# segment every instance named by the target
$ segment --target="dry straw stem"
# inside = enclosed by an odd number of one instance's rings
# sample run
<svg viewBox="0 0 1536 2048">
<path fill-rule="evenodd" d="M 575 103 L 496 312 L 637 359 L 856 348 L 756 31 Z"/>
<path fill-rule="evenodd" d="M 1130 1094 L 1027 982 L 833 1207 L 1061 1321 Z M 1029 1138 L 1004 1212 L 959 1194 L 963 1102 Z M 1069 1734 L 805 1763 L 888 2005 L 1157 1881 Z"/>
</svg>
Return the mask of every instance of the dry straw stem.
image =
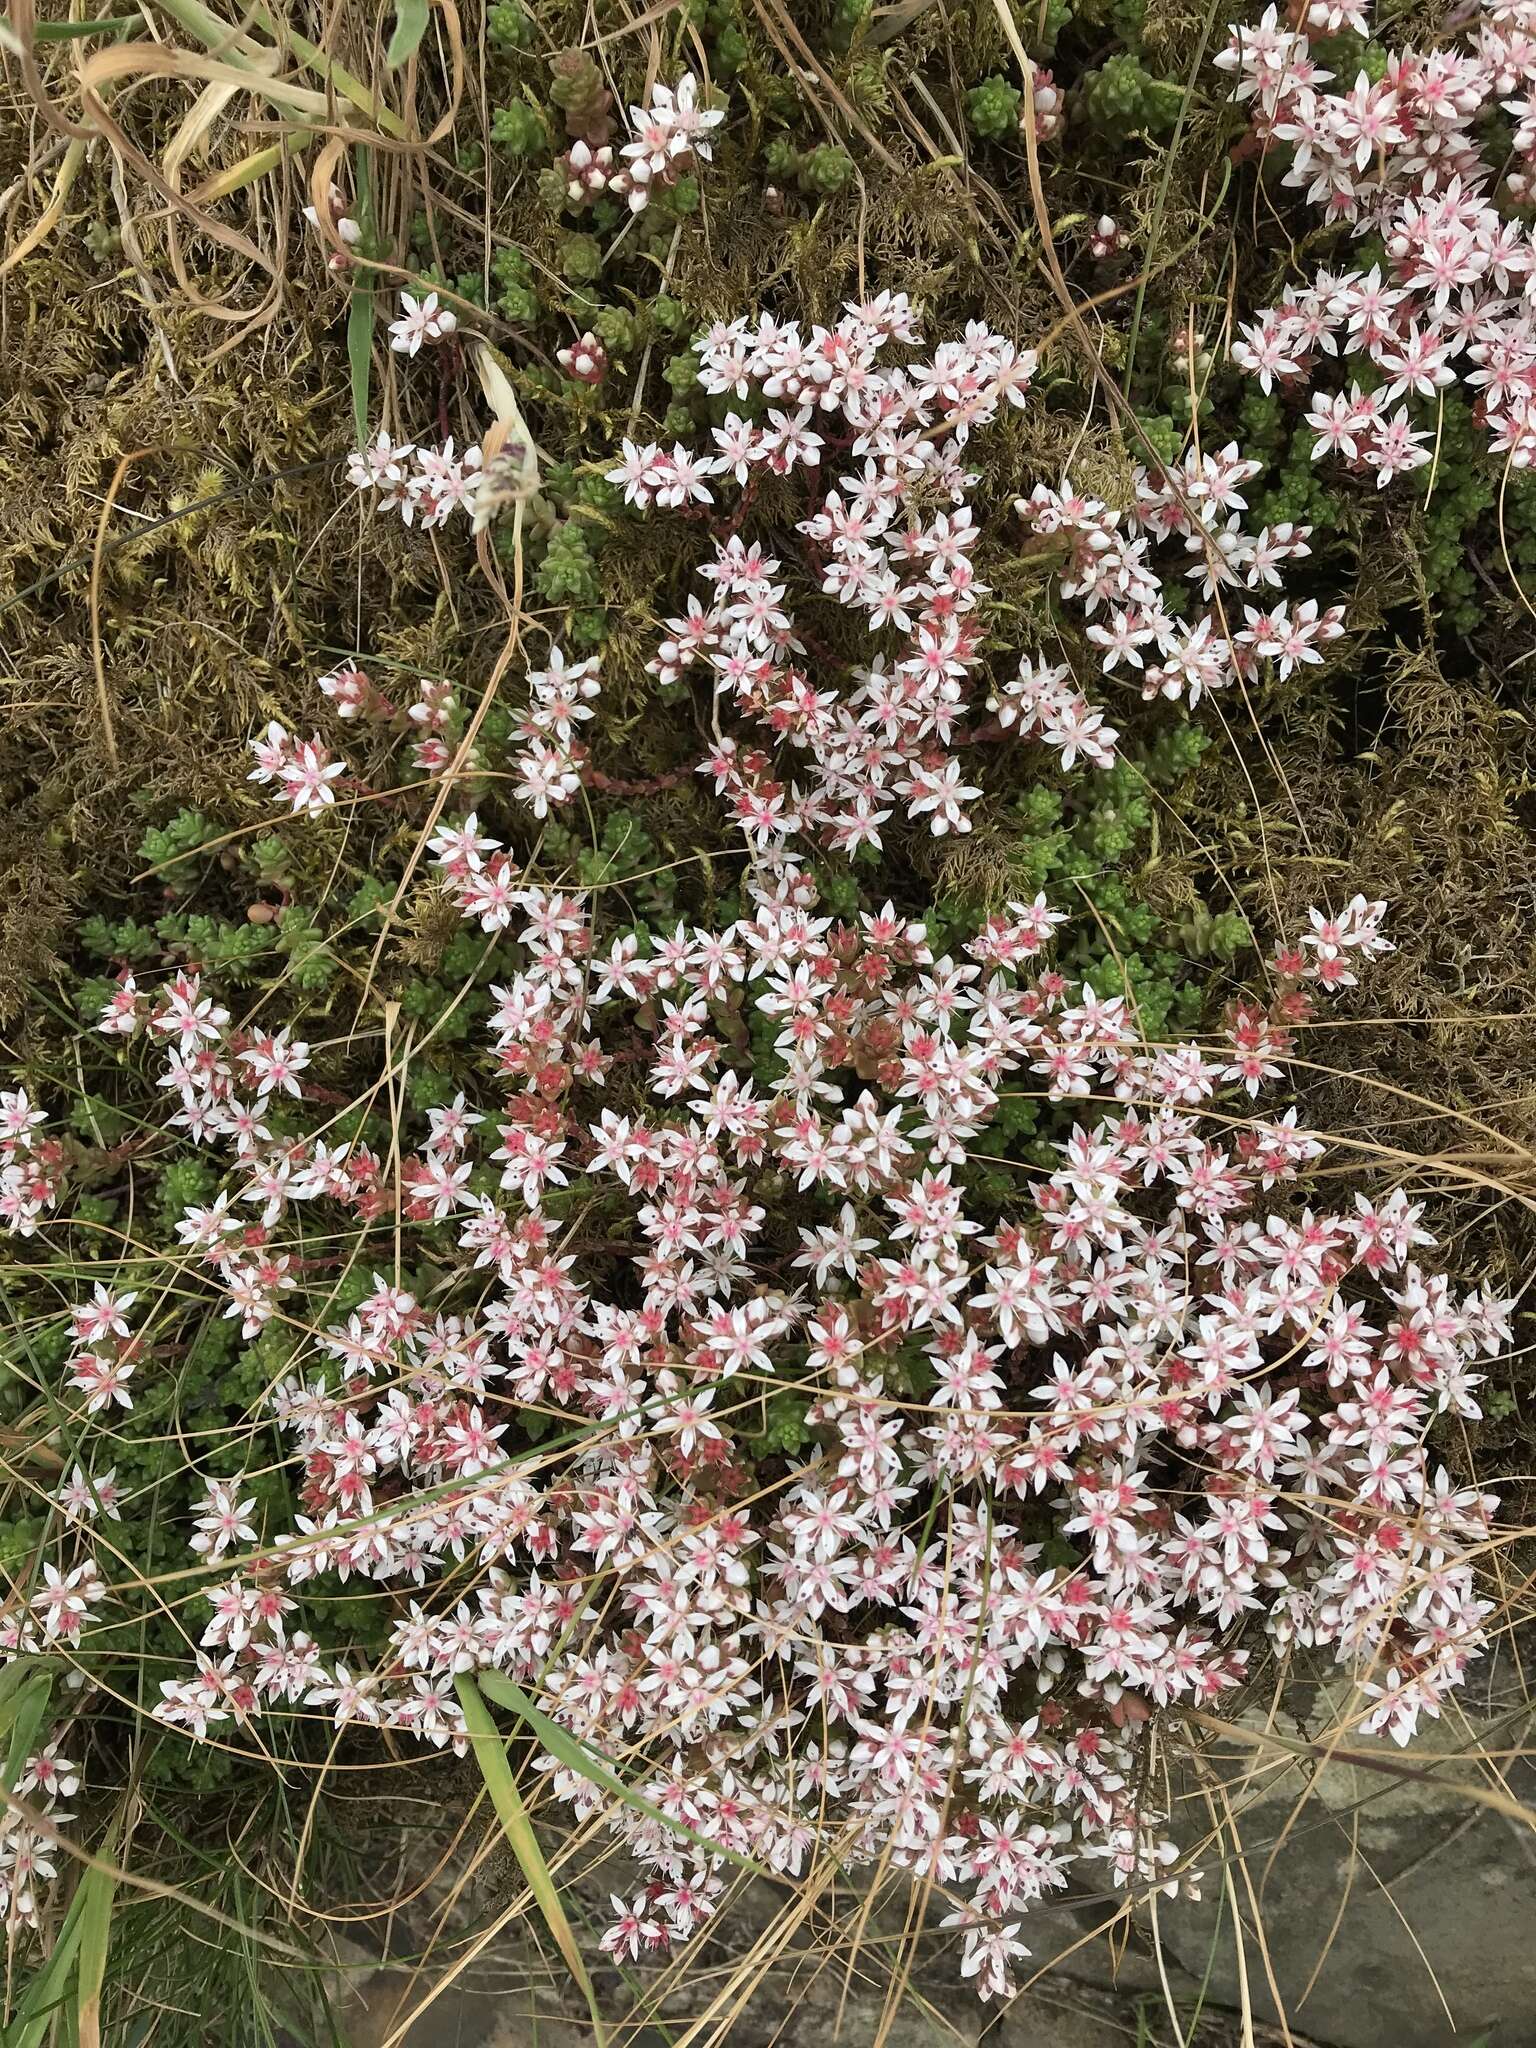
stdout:
<svg viewBox="0 0 1536 2048">
<path fill-rule="evenodd" d="M 49 200 L 30 230 L 15 243 L 0 262 L 0 280 L 18 266 L 47 240 L 62 219 L 68 198 L 86 158 L 86 140 L 73 135 L 68 140 Z"/>
<path fill-rule="evenodd" d="M 1344 1748 L 1341 1744 L 1287 1738 L 1270 1729 L 1258 1730 L 1193 1709 L 1184 1709 L 1179 1717 L 1223 1740 L 1263 1753 L 1347 1765 L 1406 1784 L 1446 1782 L 1433 1765 L 1416 1765 L 1373 1751 Z M 1499 1789 L 1459 1779 L 1453 1782 L 1456 1795 L 1536 1832 L 1536 1809 Z M 1464 1762 L 1466 1758 L 1451 1756 L 1446 1762 Z"/>
<path fill-rule="evenodd" d="M 97 528 L 91 567 L 90 604 L 92 657 L 105 746 L 109 762 L 114 771 L 120 766 L 120 760 L 107 683 L 100 614 L 102 556 L 107 529 L 118 492 L 132 463 L 153 451 L 141 447 L 126 454 L 118 461 L 106 494 Z"/>
<path fill-rule="evenodd" d="M 286 292 L 286 204 L 276 208 L 276 249 L 271 251 L 206 209 L 212 202 L 286 170 L 290 148 L 327 135 L 419 156 L 452 131 L 463 89 L 464 47 L 458 12 L 451 0 L 437 0 L 437 13 L 448 48 L 449 86 L 445 108 L 424 138 L 413 111 L 417 58 L 406 66 L 406 111 L 403 118 L 329 53 L 257 3 L 240 22 L 227 20 L 195 0 L 151 0 L 154 7 L 208 54 L 141 37 L 90 53 L 77 48 L 72 72 L 81 110 L 79 121 L 67 115 L 42 78 L 32 48 L 36 29 L 33 0 L 15 0 L 11 40 L 29 94 L 48 125 L 71 141 L 52 202 L 7 266 L 43 242 L 61 219 L 64 199 L 91 145 L 103 140 L 119 166 L 165 201 L 167 251 L 184 300 L 207 316 L 234 324 L 230 346 L 274 319 Z M 192 106 L 154 159 L 134 142 L 107 103 L 117 88 L 157 78 L 199 87 Z M 204 153 L 216 124 L 245 96 L 271 105 L 280 137 L 212 176 L 190 198 L 182 192 L 182 168 L 191 157 Z M 206 293 L 185 262 L 176 223 L 187 223 L 267 277 L 267 292 L 260 305 L 228 304 Z M 291 55 L 320 85 L 304 84 L 285 69 Z M 353 18 L 344 13 L 331 17 L 326 33 L 339 31 Z"/>
<path fill-rule="evenodd" d="M 26 53 L 19 61 L 30 95 L 45 121 L 58 132 L 80 143 L 104 138 L 116 159 L 176 209 L 194 219 L 201 230 L 277 282 L 277 263 L 256 242 L 219 219 L 189 206 L 158 167 L 140 151 L 110 112 L 98 89 L 126 76 L 183 77 L 205 83 L 221 80 L 279 97 L 286 88 L 252 63 L 223 65 L 182 50 L 145 43 L 79 57 L 76 75 L 84 118 L 79 123 L 67 117 L 47 89 L 31 52 L 36 20 L 32 0 L 13 0 L 12 19 Z M 233 317 L 203 295 L 185 270 L 174 238 L 170 250 L 178 281 L 190 302 L 220 317 Z M 322 116 L 327 111 L 323 98 L 315 95 L 315 111 Z M 276 308 L 275 291 L 268 300 Z"/>
</svg>

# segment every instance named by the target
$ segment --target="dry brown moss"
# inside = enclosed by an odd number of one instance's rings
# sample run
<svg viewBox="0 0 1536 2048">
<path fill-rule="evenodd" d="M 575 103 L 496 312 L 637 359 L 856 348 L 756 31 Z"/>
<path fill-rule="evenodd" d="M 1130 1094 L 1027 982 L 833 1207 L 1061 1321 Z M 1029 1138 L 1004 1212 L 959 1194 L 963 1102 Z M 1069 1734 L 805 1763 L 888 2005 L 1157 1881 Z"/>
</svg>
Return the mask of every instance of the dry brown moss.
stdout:
<svg viewBox="0 0 1536 2048">
<path fill-rule="evenodd" d="M 193 313 L 165 306 L 152 321 L 130 276 L 96 271 L 75 222 L 0 285 L 11 343 L 24 330 L 26 370 L 0 404 L 0 954 L 0 1016 L 12 1014 L 66 929 L 70 909 L 98 882 L 125 879 L 144 828 L 184 802 L 241 810 L 247 737 L 267 718 L 314 719 L 313 678 L 359 638 L 438 672 L 462 671 L 479 613 L 448 598 L 449 580 L 431 543 L 394 529 L 366 530 L 337 473 L 352 432 L 334 297 L 287 313 L 252 347 L 207 364 L 208 326 Z M 136 451 L 109 510 L 106 498 L 122 458 Z M 99 638 L 104 685 L 97 689 L 92 623 Z M 93 593 L 92 556 L 102 528 L 101 571 Z"/>
<path fill-rule="evenodd" d="M 1309 903 L 1339 903 L 1356 890 L 1388 899 L 1394 951 L 1301 1039 L 1298 1082 L 1304 1120 L 1337 1138 L 1345 1172 L 1373 1166 L 1430 1203 L 1451 1270 L 1522 1300 L 1515 1358 L 1501 1372 L 1486 1420 L 1475 1428 L 1480 1471 L 1515 1474 L 1513 1510 L 1521 1513 L 1536 1422 L 1535 1320 L 1523 1308 L 1536 1260 L 1536 738 L 1527 713 L 1503 701 L 1492 672 L 1447 681 L 1423 645 L 1391 653 L 1379 698 L 1372 692 L 1367 746 L 1353 753 L 1342 742 L 1360 680 L 1346 671 L 1263 721 L 1273 764 L 1246 747 L 1250 780 L 1228 759 L 1209 758 L 1198 785 L 1201 827 L 1223 842 L 1233 879 L 1258 927 L 1303 928 Z"/>
</svg>

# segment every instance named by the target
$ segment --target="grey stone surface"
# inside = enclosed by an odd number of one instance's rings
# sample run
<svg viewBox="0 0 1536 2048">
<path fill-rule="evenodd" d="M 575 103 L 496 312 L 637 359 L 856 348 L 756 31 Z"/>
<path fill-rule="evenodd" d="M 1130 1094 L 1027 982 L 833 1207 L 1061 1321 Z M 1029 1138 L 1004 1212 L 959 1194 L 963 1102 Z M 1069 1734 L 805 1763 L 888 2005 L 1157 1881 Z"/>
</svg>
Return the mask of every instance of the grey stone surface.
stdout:
<svg viewBox="0 0 1536 2048">
<path fill-rule="evenodd" d="M 1433 1728 L 1407 1753 L 1353 1739 L 1376 1768 L 1316 1757 L 1352 1703 L 1293 1687 L 1284 1717 L 1244 1716 L 1249 1743 L 1218 1746 L 1175 1789 L 1176 1830 L 1191 1848 L 1221 1826 L 1231 1871 L 1212 1841 L 1202 1850 L 1203 1896 L 1125 1915 L 1117 1900 L 1056 1902 L 1031 1914 L 1024 1929 L 1037 1979 L 1004 2013 L 982 2007 L 955 1976 L 952 1952 L 925 1942 L 914 1976 L 894 2001 L 884 1971 L 901 1949 L 910 1906 L 894 1885 L 869 1907 L 852 1891 L 817 1901 L 819 1920 L 767 1970 L 751 1960 L 785 1893 L 754 1885 L 726 1911 L 695 1973 L 663 2007 L 672 2038 L 709 2048 L 1183 2048 L 1536 2048 L 1536 1834 L 1526 1822 L 1476 1803 L 1468 1788 L 1492 1788 L 1536 1810 L 1531 1713 L 1515 1711 Z M 353 1967 L 352 2048 L 590 2048 L 591 2024 L 525 1925 L 512 1927 L 412 2022 L 431 1981 L 391 1967 Z M 754 1989 L 743 2007 L 690 2033 L 744 1959 Z M 624 2048 L 664 2048 L 668 2034 L 630 2021 L 619 2032 Z M 616 2017 L 630 2002 L 608 1970 L 597 1975 L 601 2002 Z M 595 1906 L 609 1888 L 601 1868 L 582 1874 Z M 1241 1960 L 1233 1935 L 1233 1899 L 1241 1928 Z"/>
<path fill-rule="evenodd" d="M 981 2006 L 948 1967 L 921 1966 L 895 1999 L 881 1976 L 876 1947 L 846 1983 L 841 1957 L 791 1960 L 761 1976 L 745 2006 L 703 2030 L 697 2042 L 740 2048 L 924 2048 L 1130 2048 L 1168 2048 L 1157 1969 L 1120 1922 L 1114 1955 L 1096 1931 L 1105 1916 L 1103 1907 L 1083 1912 L 1057 1907 L 1037 1915 L 1030 1928 L 1037 1983 L 1003 2012 Z M 589 2048 L 592 2028 L 567 1999 L 562 2005 L 527 1989 L 529 1950 L 524 1933 L 508 1932 L 483 1960 L 421 2010 L 429 1984 L 406 1971 L 387 1968 L 357 1974 L 348 2048 L 558 2048 Z M 724 1980 L 718 1953 L 704 1994 L 696 1988 L 674 2001 L 667 2013 L 673 2039 L 680 2038 Z M 899 1931 L 904 1914 L 877 1906 L 866 1927 L 872 1942 Z M 663 2048 L 668 2036 L 659 2028 L 634 2029 L 621 2029 L 624 2048 Z M 1168 1978 L 1175 1997 L 1191 2010 L 1197 1988 L 1171 1963 Z M 1225 2048 L 1236 2039 L 1215 2019 L 1200 2035 L 1199 2048 Z M 767 1925 L 766 1900 L 756 1900 L 746 1941 Z M 619 1990 L 599 1977 L 599 1992 Z M 1155 2024 L 1144 2024 L 1142 2010 L 1152 2010 Z"/>
<path fill-rule="evenodd" d="M 1536 1776 L 1525 1761 L 1472 1763 L 1469 1749 L 1510 1752 L 1530 1747 L 1531 1717 L 1515 1715 L 1476 1728 L 1430 1726 L 1406 1753 L 1354 1739 L 1379 1767 L 1302 1759 L 1280 1764 L 1274 1750 L 1232 1748 L 1224 1768 L 1236 1837 L 1243 1847 L 1229 1894 L 1214 1853 L 1202 1900 L 1164 1903 L 1159 1916 L 1164 1943 L 1189 1974 L 1209 1978 L 1212 1998 L 1229 2006 L 1241 2000 L 1241 1972 L 1232 1926 L 1235 1896 L 1253 2011 L 1334 2048 L 1449 2048 L 1464 2041 L 1482 2048 L 1532 2048 L 1536 2041 L 1536 1833 L 1526 1824 L 1476 1803 L 1468 1788 L 1491 1787 L 1536 1806 Z M 1339 1702 L 1323 1699 L 1309 1720 L 1324 1747 Z M 1295 1723 L 1273 1722 L 1270 1729 L 1288 1743 L 1298 1740 Z"/>
</svg>

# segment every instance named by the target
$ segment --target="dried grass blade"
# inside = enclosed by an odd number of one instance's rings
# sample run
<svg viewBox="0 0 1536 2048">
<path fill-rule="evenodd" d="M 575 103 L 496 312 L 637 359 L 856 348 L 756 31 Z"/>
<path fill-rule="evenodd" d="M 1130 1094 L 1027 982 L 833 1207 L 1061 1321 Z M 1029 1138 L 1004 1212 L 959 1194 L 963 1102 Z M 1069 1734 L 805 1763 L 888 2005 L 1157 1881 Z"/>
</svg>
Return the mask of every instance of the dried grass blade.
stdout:
<svg viewBox="0 0 1536 2048">
<path fill-rule="evenodd" d="M 166 147 L 162 157 L 162 168 L 170 182 L 177 182 L 182 165 L 195 154 L 202 151 L 218 118 L 245 87 L 227 80 L 208 84 L 199 95 Z"/>
<path fill-rule="evenodd" d="M 141 41 L 123 47 L 97 52 L 79 67 L 81 89 L 94 94 L 104 85 L 121 79 L 166 78 L 224 86 L 265 99 L 303 121 L 322 121 L 330 110 L 325 94 L 271 74 L 264 66 L 232 55 L 228 59 L 203 58 L 185 49 L 155 48 Z"/>
<path fill-rule="evenodd" d="M 276 143 L 254 152 L 210 177 L 188 194 L 190 204 L 203 205 L 228 196 L 267 175 L 281 165 L 288 150 L 288 144 Z"/>
<path fill-rule="evenodd" d="M 42 214 L 23 238 L 11 249 L 0 263 L 0 279 L 16 267 L 48 238 L 63 216 L 66 200 L 85 159 L 86 143 L 78 138 L 69 142 L 49 199 Z"/>
<path fill-rule="evenodd" d="M 380 132 L 397 140 L 406 139 L 406 124 L 381 103 L 368 87 L 349 70 L 332 59 L 328 53 L 284 23 L 280 39 L 284 47 L 307 68 L 323 78 L 335 93 L 365 115 Z M 279 33 L 267 8 L 258 0 L 252 0 L 250 11 L 252 17 L 277 39 Z"/>
</svg>

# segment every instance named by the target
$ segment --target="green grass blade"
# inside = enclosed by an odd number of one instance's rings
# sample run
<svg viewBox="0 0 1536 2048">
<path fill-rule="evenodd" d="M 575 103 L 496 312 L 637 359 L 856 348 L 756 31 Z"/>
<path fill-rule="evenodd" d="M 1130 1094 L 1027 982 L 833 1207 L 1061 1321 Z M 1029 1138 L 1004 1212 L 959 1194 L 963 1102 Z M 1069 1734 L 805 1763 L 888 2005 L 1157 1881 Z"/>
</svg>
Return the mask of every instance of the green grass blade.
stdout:
<svg viewBox="0 0 1536 2048">
<path fill-rule="evenodd" d="M 642 1815 L 690 1842 L 709 1858 L 722 1857 L 755 1876 L 770 1877 L 771 1873 L 749 1858 L 700 1836 L 696 1831 L 666 1813 L 620 1779 L 580 1741 L 548 1717 L 513 1682 L 496 1672 L 479 1673 L 478 1683 L 483 1694 L 519 1715 L 542 1745 L 559 1762 Z"/>
<path fill-rule="evenodd" d="M 358 276 L 352 287 L 347 326 L 347 346 L 355 431 L 359 448 L 363 447 L 368 439 L 372 351 L 373 313 L 373 286 L 366 277 Z"/>
<path fill-rule="evenodd" d="M 397 69 L 416 53 L 423 39 L 429 18 L 429 0 L 397 0 L 395 23 L 386 54 L 386 66 L 391 70 Z"/>
<path fill-rule="evenodd" d="M 86 1871 L 80 1883 L 81 1913 L 76 1995 L 76 2027 L 78 2048 L 101 2048 L 101 2003 L 110 1939 L 116 1880 L 110 1868 L 92 1867 Z M 116 1834 L 115 1826 L 102 1852 L 109 1860 Z"/>
<path fill-rule="evenodd" d="M 46 1963 L 34 1976 L 3 2035 L 4 2048 L 40 2048 L 56 2015 L 66 2001 L 70 1976 L 75 1967 L 83 1926 L 84 1886 L 78 1887 Z"/>
<path fill-rule="evenodd" d="M 38 43 L 83 39 L 99 35 L 120 35 L 138 24 L 134 17 L 123 16 L 81 21 L 55 22 L 42 22 L 34 25 L 34 36 Z"/>
<path fill-rule="evenodd" d="M 50 1669 L 45 1668 L 34 1672 L 0 1710 L 0 1726 L 9 1731 L 4 1770 L 4 1788 L 7 1793 L 13 1792 L 29 1755 L 33 1752 L 50 1706 L 54 1675 Z"/>
<path fill-rule="evenodd" d="M 556 1886 L 533 1831 L 514 1778 L 502 1738 L 472 1676 L 463 1673 L 454 1679 L 472 1749 L 506 1838 L 541 1913 L 587 2003 L 597 2048 L 603 2048 L 606 2036 L 596 2000 L 595 1993 Z"/>
<path fill-rule="evenodd" d="M 0 1735 L 8 1730 L 14 1717 L 16 1697 L 44 1668 L 34 1656 L 22 1654 L 0 1669 Z"/>
</svg>

